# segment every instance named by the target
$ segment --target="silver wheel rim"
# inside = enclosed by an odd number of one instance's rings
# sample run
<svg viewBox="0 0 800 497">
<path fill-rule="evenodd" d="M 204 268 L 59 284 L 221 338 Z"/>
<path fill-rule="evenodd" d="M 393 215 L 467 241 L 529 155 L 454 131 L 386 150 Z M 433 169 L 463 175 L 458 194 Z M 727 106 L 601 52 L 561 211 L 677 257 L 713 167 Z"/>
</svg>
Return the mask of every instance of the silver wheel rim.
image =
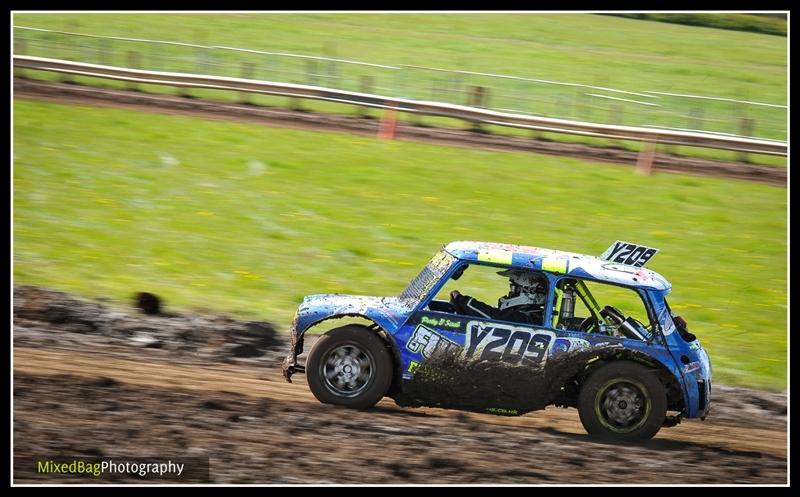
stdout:
<svg viewBox="0 0 800 497">
<path fill-rule="evenodd" d="M 339 397 L 355 397 L 365 390 L 373 376 L 375 368 L 373 358 L 369 352 L 361 349 L 356 343 L 346 343 L 331 349 L 326 355 L 320 365 L 320 374 L 327 389 Z"/>
<path fill-rule="evenodd" d="M 643 394 L 638 387 L 630 383 L 624 382 L 615 384 L 604 392 L 600 402 L 603 415 L 608 423 L 617 428 L 629 428 L 638 425 L 642 420 L 646 411 L 646 402 Z"/>
</svg>

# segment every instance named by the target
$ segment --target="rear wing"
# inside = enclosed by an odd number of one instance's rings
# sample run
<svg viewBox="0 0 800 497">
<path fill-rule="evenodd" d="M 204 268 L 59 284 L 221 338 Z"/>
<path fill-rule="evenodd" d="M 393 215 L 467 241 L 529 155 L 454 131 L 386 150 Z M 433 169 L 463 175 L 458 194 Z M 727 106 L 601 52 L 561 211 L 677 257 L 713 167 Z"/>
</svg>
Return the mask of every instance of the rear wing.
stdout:
<svg viewBox="0 0 800 497">
<path fill-rule="evenodd" d="M 617 263 L 641 267 L 645 265 L 659 250 L 654 248 L 623 241 L 617 240 L 599 257 L 601 259 Z"/>
</svg>

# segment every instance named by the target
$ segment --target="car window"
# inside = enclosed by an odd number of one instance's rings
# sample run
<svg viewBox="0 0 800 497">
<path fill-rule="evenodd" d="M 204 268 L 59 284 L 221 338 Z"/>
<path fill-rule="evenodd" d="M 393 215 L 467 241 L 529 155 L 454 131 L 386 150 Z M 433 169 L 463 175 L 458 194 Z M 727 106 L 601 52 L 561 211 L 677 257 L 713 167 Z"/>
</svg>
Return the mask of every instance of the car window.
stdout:
<svg viewBox="0 0 800 497">
<path fill-rule="evenodd" d="M 450 278 L 437 294 L 435 299 L 445 301 L 449 301 L 449 296 L 451 291 L 456 290 L 463 294 L 472 296 L 484 302 L 494 305 L 496 305 L 499 297 L 508 293 L 508 279 L 500 276 L 496 273 L 504 269 L 498 267 L 475 264 L 465 265 L 465 269 L 457 280 Z"/>
<path fill-rule="evenodd" d="M 442 288 L 428 306 L 428 310 L 453 313 L 459 315 L 538 326 L 544 325 L 544 313 L 548 290 L 547 279 L 542 272 L 525 269 L 512 269 L 471 263 L 460 275 L 458 271 Z M 459 294 L 453 299 L 451 295 L 454 290 Z"/>
<path fill-rule="evenodd" d="M 640 339 L 650 339 L 653 328 L 645 303 L 637 291 L 633 289 L 596 281 L 573 278 L 563 278 L 557 283 L 553 307 L 552 326 L 559 329 L 597 333 Z"/>
<path fill-rule="evenodd" d="M 592 281 L 584 282 L 592 294 L 597 301 L 601 308 L 607 305 L 613 306 L 621 311 L 624 316 L 631 317 L 650 327 L 650 321 L 647 310 L 641 297 L 635 290 L 619 286 Z"/>
<path fill-rule="evenodd" d="M 439 280 L 457 259 L 443 250 L 434 256 L 431 260 L 413 280 L 409 284 L 399 297 L 403 300 L 418 301 L 426 296 L 428 292 Z"/>
</svg>

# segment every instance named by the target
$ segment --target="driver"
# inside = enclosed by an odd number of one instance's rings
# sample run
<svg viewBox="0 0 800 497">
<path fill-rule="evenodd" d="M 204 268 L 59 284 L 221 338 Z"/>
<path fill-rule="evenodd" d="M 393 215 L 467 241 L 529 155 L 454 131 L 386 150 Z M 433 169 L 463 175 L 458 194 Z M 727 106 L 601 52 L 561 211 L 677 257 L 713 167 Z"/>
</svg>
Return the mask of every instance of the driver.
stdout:
<svg viewBox="0 0 800 497">
<path fill-rule="evenodd" d="M 491 306 L 472 297 L 460 294 L 459 290 L 453 290 L 450 294 L 450 301 L 457 313 L 499 320 L 517 322 L 536 325 L 543 325 L 543 312 L 547 297 L 547 280 L 543 274 L 526 270 L 510 269 L 496 273 L 499 275 L 508 277 L 510 282 L 510 289 L 509 294 L 499 299 L 497 308 Z"/>
</svg>

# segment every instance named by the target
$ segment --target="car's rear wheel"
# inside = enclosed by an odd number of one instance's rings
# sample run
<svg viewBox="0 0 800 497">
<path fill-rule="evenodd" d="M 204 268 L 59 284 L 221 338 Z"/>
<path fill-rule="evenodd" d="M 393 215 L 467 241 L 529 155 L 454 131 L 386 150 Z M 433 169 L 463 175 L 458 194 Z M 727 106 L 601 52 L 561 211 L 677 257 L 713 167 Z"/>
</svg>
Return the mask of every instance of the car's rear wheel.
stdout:
<svg viewBox="0 0 800 497">
<path fill-rule="evenodd" d="M 356 409 L 366 409 L 376 404 L 386 393 L 391 385 L 392 375 L 392 361 L 386 345 L 374 332 L 361 326 L 351 325 L 331 330 L 317 340 L 309 353 L 306 368 L 307 379 L 311 391 L 320 402 L 334 404 Z"/>
<path fill-rule="evenodd" d="M 643 441 L 651 439 L 663 425 L 666 414 L 667 403 L 665 388 L 653 370 L 635 362 L 625 361 L 615 361 L 600 367 L 587 378 L 582 385 L 578 400 L 578 405 L 581 422 L 589 434 L 603 438 L 624 441 Z"/>
</svg>

